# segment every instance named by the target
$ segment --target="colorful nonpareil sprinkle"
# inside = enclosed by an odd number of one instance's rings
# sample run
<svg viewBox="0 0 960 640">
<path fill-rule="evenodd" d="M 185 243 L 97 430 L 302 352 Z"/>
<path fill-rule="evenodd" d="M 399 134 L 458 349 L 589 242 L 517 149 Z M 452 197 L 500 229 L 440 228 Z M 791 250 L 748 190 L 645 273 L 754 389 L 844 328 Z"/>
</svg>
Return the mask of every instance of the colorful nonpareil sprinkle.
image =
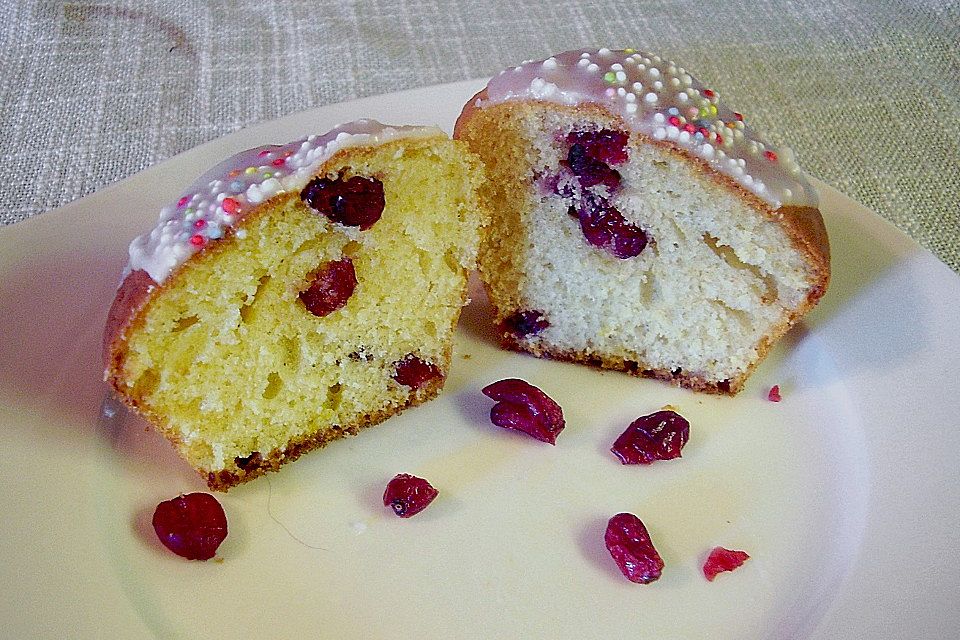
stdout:
<svg viewBox="0 0 960 640">
<path fill-rule="evenodd" d="M 281 146 L 265 146 L 244 151 L 220 163 L 198 179 L 175 204 L 164 208 L 154 229 L 130 243 L 128 267 L 124 274 L 139 269 L 145 270 L 155 282 L 160 283 L 178 266 L 213 240 L 223 238 L 229 230 L 235 228 L 249 211 L 278 194 L 302 189 L 321 165 L 341 149 L 354 146 L 379 144 L 403 137 L 442 135 L 439 129 L 431 127 L 391 127 L 372 120 L 358 120 L 335 128 L 322 136 L 313 135 Z"/>
<path fill-rule="evenodd" d="M 657 55 L 629 49 L 615 51 L 603 48 L 598 50 L 575 50 L 553 56 L 545 60 L 528 62 L 503 72 L 488 83 L 486 97 L 478 100 L 477 107 L 509 100 L 536 100 L 570 105 L 599 103 L 621 117 L 630 128 L 657 141 L 683 149 L 732 179 L 775 209 L 783 205 L 816 206 L 818 197 L 787 148 L 774 149 L 743 122 L 743 115 L 724 107 L 716 90 L 703 86 L 682 67 Z"/>
</svg>

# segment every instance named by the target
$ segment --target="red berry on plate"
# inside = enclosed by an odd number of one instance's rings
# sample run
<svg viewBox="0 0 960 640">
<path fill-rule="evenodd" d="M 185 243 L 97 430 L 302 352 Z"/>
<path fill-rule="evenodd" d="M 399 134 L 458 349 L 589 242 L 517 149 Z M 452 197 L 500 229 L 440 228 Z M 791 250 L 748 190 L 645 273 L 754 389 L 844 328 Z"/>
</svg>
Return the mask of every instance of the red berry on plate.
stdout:
<svg viewBox="0 0 960 640">
<path fill-rule="evenodd" d="M 768 400 L 772 402 L 779 402 L 782 400 L 779 385 L 773 385 L 769 391 L 768 396 Z"/>
<path fill-rule="evenodd" d="M 521 431 L 539 440 L 554 445 L 557 437 L 565 426 L 562 410 L 558 404 L 540 389 L 520 379 L 506 379 L 491 384 L 482 389 L 482 393 L 499 402 L 491 409 L 491 420 L 496 426 Z"/>
<path fill-rule="evenodd" d="M 708 581 L 712 582 L 719 573 L 732 571 L 740 567 L 750 557 L 746 552 L 735 550 L 730 550 L 720 547 L 715 547 L 709 555 L 703 566 L 703 572 Z"/>
<path fill-rule="evenodd" d="M 654 547 L 645 526 L 637 516 L 629 513 L 620 513 L 610 518 L 604 537 L 606 547 L 623 574 L 629 580 L 636 583 L 647 584 L 660 578 L 664 565 L 663 561 Z"/>
<path fill-rule="evenodd" d="M 667 410 L 640 417 L 636 420 L 617 438 L 611 450 L 624 464 L 650 464 L 658 460 L 666 460 L 680 457 L 682 448 L 689 439 L 689 422 L 674 411 Z"/>
<path fill-rule="evenodd" d="M 214 556 L 217 549 L 227 535 L 227 520 L 222 507 L 215 497 L 206 493 L 191 493 L 162 502 L 157 507 L 153 516 L 152 523 L 156 533 L 162 544 L 178 555 L 191 560 L 206 560 Z"/>
<path fill-rule="evenodd" d="M 427 480 L 407 474 L 398 474 L 387 485 L 383 497 L 383 505 L 391 508 L 398 517 L 408 518 L 422 511 L 437 497 L 438 492 Z"/>
</svg>

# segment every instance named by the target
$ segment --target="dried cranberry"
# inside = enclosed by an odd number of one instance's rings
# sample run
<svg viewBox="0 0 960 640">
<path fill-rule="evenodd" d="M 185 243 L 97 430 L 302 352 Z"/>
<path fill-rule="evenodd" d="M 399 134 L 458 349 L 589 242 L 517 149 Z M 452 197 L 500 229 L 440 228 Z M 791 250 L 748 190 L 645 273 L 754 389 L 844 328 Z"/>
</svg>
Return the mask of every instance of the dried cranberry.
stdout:
<svg viewBox="0 0 960 640">
<path fill-rule="evenodd" d="M 769 391 L 768 396 L 768 400 L 772 402 L 780 402 L 782 399 L 779 385 L 773 385 Z"/>
<path fill-rule="evenodd" d="M 703 572 L 708 581 L 712 582 L 719 573 L 732 571 L 740 567 L 750 557 L 746 552 L 735 550 L 730 550 L 720 547 L 715 547 L 709 555 L 703 566 Z"/>
<path fill-rule="evenodd" d="M 567 134 L 565 140 L 569 147 L 564 165 L 575 175 L 581 189 L 571 188 L 567 181 L 562 188 L 560 176 L 546 178 L 543 187 L 552 187 L 554 193 L 567 200 L 568 213 L 577 218 L 584 236 L 589 244 L 603 249 L 617 258 L 626 259 L 639 255 L 648 244 L 649 238 L 646 232 L 638 226 L 627 221 L 620 211 L 610 203 L 603 193 L 589 192 L 584 190 L 597 185 L 605 185 L 611 194 L 620 187 L 621 179 L 620 173 L 608 165 L 626 162 L 628 155 L 626 146 L 630 136 L 626 132 L 604 129 L 597 131 L 580 131 Z"/>
<path fill-rule="evenodd" d="M 540 389 L 520 379 L 506 379 L 491 384 L 482 389 L 482 393 L 499 402 L 491 409 L 491 420 L 496 426 L 521 431 L 539 440 L 555 445 L 556 439 L 565 426 L 562 410 L 559 405 Z"/>
<path fill-rule="evenodd" d="M 677 413 L 667 410 L 654 413 L 637 419 L 617 438 L 611 450 L 624 464 L 649 464 L 658 460 L 667 460 L 680 457 L 682 449 L 689 437 L 689 422 Z"/>
<path fill-rule="evenodd" d="M 544 195 L 556 195 L 560 193 L 559 180 L 560 182 L 560 175 L 556 174 L 537 174 L 534 179 L 540 193 Z"/>
<path fill-rule="evenodd" d="M 527 310 L 523 311 L 518 311 L 504 320 L 504 328 L 511 333 L 518 337 L 538 334 L 550 325 L 541 312 L 533 310 Z"/>
<path fill-rule="evenodd" d="M 384 506 L 391 507 L 398 517 L 408 518 L 422 511 L 437 497 L 438 492 L 427 480 L 407 474 L 398 474 L 387 484 L 383 498 Z"/>
<path fill-rule="evenodd" d="M 192 493 L 159 503 L 153 515 L 152 523 L 156 533 L 162 544 L 176 554 L 188 559 L 197 560 L 206 560 L 214 556 L 217 549 L 227 535 L 227 520 L 222 507 L 215 497 L 206 493 Z"/>
<path fill-rule="evenodd" d="M 580 144 L 573 144 L 568 151 L 567 162 L 571 170 L 578 177 L 582 187 L 587 188 L 602 184 L 613 190 L 617 189 L 620 185 L 621 179 L 619 172 L 610 168 L 606 163 L 592 157 L 588 154 L 585 146 Z"/>
<path fill-rule="evenodd" d="M 628 222 L 618 210 L 604 201 L 594 198 L 586 198 L 577 212 L 582 231 L 588 243 L 603 249 L 620 259 L 627 259 L 639 255 L 647 245 L 648 239 L 644 230 Z"/>
<path fill-rule="evenodd" d="M 346 305 L 358 283 L 352 262 L 348 257 L 341 260 L 329 262 L 325 264 L 313 274 L 310 286 L 299 294 L 299 298 L 310 312 L 319 317 L 324 317 Z"/>
<path fill-rule="evenodd" d="M 403 359 L 395 363 L 395 372 L 392 378 L 401 384 L 415 389 L 420 387 L 431 380 L 442 376 L 442 372 L 436 365 L 424 361 L 413 354 L 409 354 Z"/>
<path fill-rule="evenodd" d="M 632 582 L 646 584 L 654 581 L 660 578 L 664 565 L 663 561 L 654 547 L 645 526 L 637 516 L 629 513 L 620 513 L 610 518 L 604 537 L 606 547 L 625 577 Z"/>
<path fill-rule="evenodd" d="M 573 145 L 577 144 L 583 146 L 588 156 L 594 159 L 610 165 L 617 165 L 626 162 L 628 158 L 626 147 L 629 137 L 627 132 L 605 129 L 597 131 L 588 131 L 572 132 L 567 135 L 566 140 L 568 144 Z"/>
<path fill-rule="evenodd" d="M 313 209 L 324 215 L 333 221 L 349 226 L 358 226 L 362 230 L 368 229 L 380 219 L 385 205 L 384 192 L 382 183 L 379 179 L 356 176 L 344 180 L 342 176 L 332 180 L 326 177 L 312 179 L 301 192 L 301 199 Z"/>
</svg>

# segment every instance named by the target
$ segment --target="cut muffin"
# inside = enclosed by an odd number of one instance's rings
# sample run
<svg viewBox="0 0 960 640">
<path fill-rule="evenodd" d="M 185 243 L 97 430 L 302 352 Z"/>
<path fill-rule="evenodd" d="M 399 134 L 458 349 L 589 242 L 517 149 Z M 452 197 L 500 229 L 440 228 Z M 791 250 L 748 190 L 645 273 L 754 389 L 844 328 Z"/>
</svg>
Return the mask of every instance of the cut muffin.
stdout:
<svg viewBox="0 0 960 640">
<path fill-rule="evenodd" d="M 572 51 L 503 71 L 464 107 L 454 133 L 484 160 L 489 180 L 480 197 L 494 218 L 480 251 L 479 265 L 505 346 L 541 356 L 587 363 L 669 381 L 703 391 L 735 394 L 772 345 L 825 293 L 829 278 L 829 244 L 814 191 L 786 149 L 775 150 L 684 69 L 653 54 L 602 49 Z"/>
<path fill-rule="evenodd" d="M 198 180 L 176 204 L 164 209 L 156 229 L 132 242 L 128 269 L 110 312 L 104 338 L 105 378 L 128 405 L 154 423 L 213 489 L 224 490 L 295 459 L 304 452 L 375 423 L 439 394 L 450 364 L 453 331 L 466 297 L 467 274 L 473 268 L 483 216 L 475 194 L 483 175 L 478 160 L 436 128 L 388 127 L 372 121 L 359 121 L 291 144 L 250 149 L 228 160 Z"/>
</svg>

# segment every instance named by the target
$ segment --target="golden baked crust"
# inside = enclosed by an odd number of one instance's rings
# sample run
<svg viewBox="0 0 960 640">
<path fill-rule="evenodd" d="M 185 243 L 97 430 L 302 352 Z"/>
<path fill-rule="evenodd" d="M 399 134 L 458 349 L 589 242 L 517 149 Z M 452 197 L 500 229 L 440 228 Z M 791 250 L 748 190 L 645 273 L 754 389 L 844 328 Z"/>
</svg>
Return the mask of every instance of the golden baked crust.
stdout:
<svg viewBox="0 0 960 640">
<path fill-rule="evenodd" d="M 428 383 L 411 396 L 406 404 L 390 409 L 377 411 L 367 415 L 355 423 L 347 425 L 334 425 L 327 430 L 291 440 L 284 450 L 275 450 L 264 457 L 258 453 L 252 455 L 247 461 L 239 462 L 236 470 L 227 470 L 207 473 L 205 480 L 209 488 L 216 491 L 227 491 L 232 487 L 248 481 L 272 471 L 278 471 L 282 465 L 295 461 L 304 454 L 324 447 L 331 442 L 350 436 L 356 436 L 363 429 L 375 426 L 411 407 L 419 405 L 435 398 L 440 394 L 445 380 L 439 379 Z"/>
<path fill-rule="evenodd" d="M 116 387 L 116 377 L 121 366 L 124 350 L 122 342 L 131 323 L 134 322 L 140 310 L 146 302 L 151 292 L 157 285 L 145 271 L 137 270 L 128 274 L 121 283 L 109 310 L 103 337 L 102 359 L 105 372 L 104 377 L 112 386 Z"/>
</svg>

